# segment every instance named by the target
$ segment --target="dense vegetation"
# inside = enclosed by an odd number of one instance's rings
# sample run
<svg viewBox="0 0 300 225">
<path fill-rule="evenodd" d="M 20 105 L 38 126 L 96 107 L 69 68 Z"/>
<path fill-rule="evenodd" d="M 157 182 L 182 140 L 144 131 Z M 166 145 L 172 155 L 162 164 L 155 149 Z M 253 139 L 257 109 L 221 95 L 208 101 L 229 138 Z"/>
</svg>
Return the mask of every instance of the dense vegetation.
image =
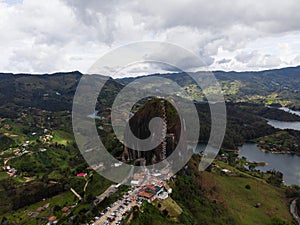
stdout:
<svg viewBox="0 0 300 225">
<path fill-rule="evenodd" d="M 15 144 L 14 140 L 9 137 L 8 137 L 4 135 L 0 135 L 0 151 L 3 150 L 4 150 Z"/>
</svg>

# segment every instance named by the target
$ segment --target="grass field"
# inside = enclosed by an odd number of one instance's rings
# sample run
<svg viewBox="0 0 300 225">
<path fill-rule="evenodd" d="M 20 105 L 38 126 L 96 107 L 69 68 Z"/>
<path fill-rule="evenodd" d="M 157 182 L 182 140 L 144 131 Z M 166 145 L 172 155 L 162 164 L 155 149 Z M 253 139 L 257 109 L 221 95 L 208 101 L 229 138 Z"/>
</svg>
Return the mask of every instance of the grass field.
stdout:
<svg viewBox="0 0 300 225">
<path fill-rule="evenodd" d="M 0 181 L 1 181 L 5 179 L 9 178 L 9 175 L 5 172 L 0 172 Z"/>
<path fill-rule="evenodd" d="M 9 221 L 14 221 L 19 224 L 46 224 L 48 218 L 53 215 L 52 211 L 54 206 L 60 206 L 58 207 L 62 208 L 65 206 L 69 206 L 75 203 L 75 198 L 73 194 L 69 191 L 66 192 L 61 194 L 45 200 L 45 201 L 40 202 L 18 210 L 12 215 L 8 213 L 4 215 L 8 220 Z M 43 206 L 48 203 L 50 204 L 48 208 L 44 211 L 38 214 L 37 218 L 31 217 L 27 214 L 31 212 L 36 212 L 37 208 Z M 60 212 L 57 213 L 61 216 L 63 216 L 64 215 Z"/>
<path fill-rule="evenodd" d="M 160 200 L 158 200 L 158 199 L 153 202 L 154 205 L 161 210 L 167 209 L 166 210 L 168 211 L 168 215 L 172 220 L 177 221 L 178 221 L 178 217 L 182 212 L 183 211 L 179 205 L 170 197 L 166 198 L 168 199 Z M 160 204 L 160 207 L 157 206 Z"/>
<path fill-rule="evenodd" d="M 71 134 L 64 131 L 59 130 L 55 130 L 54 132 L 53 130 L 53 142 L 56 142 L 60 144 L 67 145 L 68 142 L 72 140 L 73 140 L 73 136 Z"/>
<path fill-rule="evenodd" d="M 92 181 L 88 184 L 86 191 L 86 193 L 88 193 L 94 196 L 97 196 L 103 193 L 103 192 L 113 183 L 108 180 L 107 180 L 97 173 L 95 173 L 94 172 Z"/>
<path fill-rule="evenodd" d="M 246 225 L 261 224 L 263 225 L 271 223 L 271 218 L 277 216 L 289 222 L 292 222 L 292 217 L 289 212 L 289 203 L 285 196 L 284 189 L 277 188 L 255 178 L 248 178 L 236 176 L 224 175 L 220 175 L 203 171 L 203 185 L 207 191 L 207 195 L 211 200 L 215 200 L 219 202 L 233 214 L 242 224 Z M 262 205 L 258 208 L 254 207 L 258 203 Z M 246 189 L 246 185 L 250 185 L 250 189 Z"/>
</svg>

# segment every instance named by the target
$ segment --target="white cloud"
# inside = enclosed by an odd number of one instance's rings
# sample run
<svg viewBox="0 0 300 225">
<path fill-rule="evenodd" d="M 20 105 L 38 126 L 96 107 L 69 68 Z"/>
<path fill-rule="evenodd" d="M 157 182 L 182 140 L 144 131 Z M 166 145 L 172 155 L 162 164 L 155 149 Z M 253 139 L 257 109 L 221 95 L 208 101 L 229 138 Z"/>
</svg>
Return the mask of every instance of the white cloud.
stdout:
<svg viewBox="0 0 300 225">
<path fill-rule="evenodd" d="M 225 59 L 225 58 L 216 62 L 219 64 L 227 64 L 231 62 L 233 60 L 229 59 Z"/>
<path fill-rule="evenodd" d="M 236 0 L 228 1 L 222 0 L 200 1 L 192 0 L 139 1 L 101 0 L 78 1 L 68 0 L 53 0 L 45 2 L 37 0 L 18 0 L 8 1 L 0 0 L 0 48 L 1 52 L 0 61 L 0 71 L 7 72 L 26 72 L 39 73 L 72 70 L 79 70 L 84 72 L 102 55 L 111 48 L 131 42 L 145 40 L 157 40 L 166 41 L 180 45 L 194 52 L 212 69 L 237 70 L 254 70 L 296 65 L 300 63 L 299 57 L 300 53 L 300 5 L 297 0 L 276 0 L 268 1 Z M 188 60 L 180 62 L 188 69 L 189 64 Z M 166 51 L 161 57 L 174 57 Z"/>
<path fill-rule="evenodd" d="M 300 54 L 298 55 L 293 59 L 292 60 L 292 64 L 296 65 L 300 65 Z"/>
</svg>

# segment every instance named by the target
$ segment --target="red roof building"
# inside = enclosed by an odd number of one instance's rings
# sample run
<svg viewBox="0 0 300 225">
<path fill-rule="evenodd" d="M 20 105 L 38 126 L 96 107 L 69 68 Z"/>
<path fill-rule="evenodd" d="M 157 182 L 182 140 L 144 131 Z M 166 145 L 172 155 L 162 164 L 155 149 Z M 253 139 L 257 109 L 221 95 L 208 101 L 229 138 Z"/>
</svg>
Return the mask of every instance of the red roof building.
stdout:
<svg viewBox="0 0 300 225">
<path fill-rule="evenodd" d="M 77 174 L 77 177 L 85 177 L 87 175 L 84 173 L 81 173 Z"/>
</svg>

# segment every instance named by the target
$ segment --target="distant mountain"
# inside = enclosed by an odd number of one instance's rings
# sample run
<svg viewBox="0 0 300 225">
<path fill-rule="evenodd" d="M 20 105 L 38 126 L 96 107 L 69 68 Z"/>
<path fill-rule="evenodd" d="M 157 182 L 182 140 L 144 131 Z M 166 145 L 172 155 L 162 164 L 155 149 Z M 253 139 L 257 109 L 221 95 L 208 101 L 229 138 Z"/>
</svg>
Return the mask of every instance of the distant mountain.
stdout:
<svg viewBox="0 0 300 225">
<path fill-rule="evenodd" d="M 79 71 L 71 72 L 39 75 L 23 74 L 16 74 L 0 73 L 0 115 L 10 117 L 14 115 L 14 109 L 17 107 L 33 107 L 51 111 L 71 110 L 73 98 L 78 84 L 82 75 Z M 102 93 L 102 97 L 100 103 L 105 104 L 113 101 L 114 96 L 123 86 L 111 79 L 109 79 Z"/>
<path fill-rule="evenodd" d="M 78 72 L 73 72 L 69 73 L 59 73 L 48 75 L 49 74 L 41 75 L 19 74 L 16 75 L 12 74 L 0 74 L 0 103 L 2 106 L 6 104 L 10 104 L 19 106 L 30 107 L 35 107 L 50 110 L 61 110 L 69 108 L 79 80 L 82 74 Z"/>
<path fill-rule="evenodd" d="M 72 101 L 79 81 L 82 75 L 79 71 L 71 72 L 39 75 L 23 74 L 0 73 L 0 115 L 5 116 L 13 116 L 14 107 L 34 107 L 52 111 L 71 110 L 72 106 Z M 217 71 L 213 72 L 221 85 L 227 102 L 245 102 L 271 104 L 280 104 L 291 108 L 300 109 L 300 66 L 295 67 L 255 72 L 231 72 Z M 148 76 L 168 78 L 176 82 L 186 90 L 193 99 L 203 99 L 204 96 L 191 77 L 184 73 L 173 73 L 171 74 L 153 74 Z M 126 78 L 114 80 L 110 78 L 105 86 L 99 99 L 100 105 L 110 105 L 117 94 L 126 84 L 139 78 Z M 197 76 L 203 72 L 192 73 L 192 76 Z"/>
<path fill-rule="evenodd" d="M 213 72 L 220 83 L 226 100 L 228 102 L 246 102 L 270 104 L 278 104 L 290 107 L 291 108 L 300 109 L 300 66 L 296 67 L 293 67 L 255 72 L 231 72 L 217 71 Z M 189 93 L 191 97 L 195 99 L 204 97 L 200 89 L 196 85 L 193 79 L 187 73 L 173 73 L 171 74 L 153 74 L 148 76 L 163 77 L 175 81 Z M 126 84 L 138 78 L 124 78 L 117 80 L 123 84 Z M 196 77 L 206 72 L 197 72 L 189 74 Z"/>
</svg>

